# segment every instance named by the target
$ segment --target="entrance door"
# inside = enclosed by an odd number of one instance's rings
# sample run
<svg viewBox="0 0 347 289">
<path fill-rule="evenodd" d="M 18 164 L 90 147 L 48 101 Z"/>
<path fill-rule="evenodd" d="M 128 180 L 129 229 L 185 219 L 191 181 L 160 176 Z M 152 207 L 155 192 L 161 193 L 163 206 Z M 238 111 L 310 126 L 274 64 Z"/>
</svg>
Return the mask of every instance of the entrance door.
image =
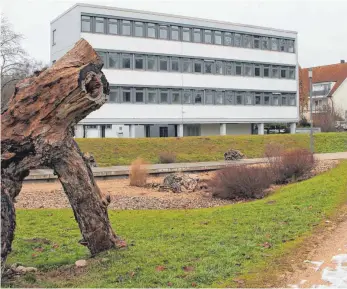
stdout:
<svg viewBox="0 0 347 289">
<path fill-rule="evenodd" d="M 159 133 L 160 131 L 160 137 L 168 137 L 168 127 L 161 127 L 158 129 L 160 129 Z"/>
<path fill-rule="evenodd" d="M 106 128 L 106 125 L 101 125 L 101 138 L 105 138 L 105 134 L 106 136 L 105 132 Z"/>
</svg>

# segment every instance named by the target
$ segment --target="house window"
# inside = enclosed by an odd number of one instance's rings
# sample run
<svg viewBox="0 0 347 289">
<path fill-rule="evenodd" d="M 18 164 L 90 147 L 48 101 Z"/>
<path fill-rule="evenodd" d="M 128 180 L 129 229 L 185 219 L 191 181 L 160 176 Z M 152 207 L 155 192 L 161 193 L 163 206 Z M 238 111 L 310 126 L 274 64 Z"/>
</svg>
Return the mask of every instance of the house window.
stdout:
<svg viewBox="0 0 347 289">
<path fill-rule="evenodd" d="M 234 46 L 237 47 L 241 47 L 241 34 L 235 33 L 234 36 Z"/>
<path fill-rule="evenodd" d="M 108 67 L 110 68 L 114 68 L 112 69 L 118 68 L 119 59 L 119 55 L 116 53 L 111 53 L 113 52 L 109 53 L 108 58 Z"/>
<path fill-rule="evenodd" d="M 184 104 L 188 104 L 191 103 L 191 91 L 189 90 L 185 90 L 183 93 L 183 102 Z"/>
<path fill-rule="evenodd" d="M 284 39 L 280 39 L 279 42 L 279 47 L 281 52 L 285 52 L 286 50 L 286 41 Z"/>
<path fill-rule="evenodd" d="M 168 39 L 168 26 L 164 26 L 162 25 L 160 26 L 159 27 L 159 38 L 162 39 Z"/>
<path fill-rule="evenodd" d="M 201 35 L 201 29 L 193 29 L 193 41 L 197 43 L 200 43 L 202 38 Z"/>
<path fill-rule="evenodd" d="M 157 61 L 156 59 L 158 58 L 154 57 L 147 56 L 147 70 L 157 71 L 157 67 L 156 63 Z"/>
<path fill-rule="evenodd" d="M 142 89 L 136 89 L 135 94 L 135 101 L 136 103 L 140 103 L 144 102 L 144 90 Z"/>
<path fill-rule="evenodd" d="M 216 61 L 215 66 L 216 74 L 218 74 L 222 75 L 223 73 L 223 62 L 219 61 Z"/>
<path fill-rule="evenodd" d="M 160 130 L 159 136 L 162 137 L 168 137 L 168 127 L 161 127 L 159 128 Z"/>
<path fill-rule="evenodd" d="M 206 90 L 205 93 L 205 104 L 213 104 L 214 102 L 213 103 L 214 97 L 214 92 L 210 90 Z"/>
<path fill-rule="evenodd" d="M 263 72 L 263 76 L 265 77 L 269 77 L 270 75 L 270 67 L 268 66 L 264 66 Z"/>
<path fill-rule="evenodd" d="M 281 98 L 282 99 L 281 104 L 284 106 L 288 105 L 287 102 L 287 96 L 286 95 L 282 95 Z"/>
<path fill-rule="evenodd" d="M 82 16 L 81 27 L 82 32 L 91 32 L 91 22 L 92 24 L 91 17 L 89 16 Z"/>
<path fill-rule="evenodd" d="M 182 71 L 185 73 L 191 73 L 192 71 L 192 60 L 188 59 L 184 59 L 183 62 L 183 66 Z"/>
<path fill-rule="evenodd" d="M 289 71 L 289 78 L 291 79 L 295 79 L 295 68 L 290 68 Z"/>
<path fill-rule="evenodd" d="M 243 93 L 239 92 L 237 92 L 236 95 L 236 100 L 235 98 L 236 102 L 236 105 L 242 105 L 243 103 Z"/>
<path fill-rule="evenodd" d="M 254 68 L 254 76 L 259 77 L 261 76 L 261 70 L 259 65 L 255 65 Z"/>
<path fill-rule="evenodd" d="M 145 61 L 145 56 L 135 56 L 135 69 L 139 69 L 142 70 L 146 67 L 144 67 Z"/>
<path fill-rule="evenodd" d="M 255 105 L 261 105 L 261 93 L 255 93 L 255 96 L 254 101 Z"/>
<path fill-rule="evenodd" d="M 264 96 L 264 100 L 263 104 L 266 105 L 270 105 L 270 95 L 269 94 L 265 94 Z"/>
<path fill-rule="evenodd" d="M 157 103 L 157 94 L 156 90 L 147 90 L 147 102 L 150 103 Z"/>
<path fill-rule="evenodd" d="M 246 92 L 245 99 L 245 104 L 248 105 L 252 105 L 253 103 L 253 96 L 252 94 L 248 92 L 247 94 Z"/>
<path fill-rule="evenodd" d="M 104 18 L 96 17 L 95 20 L 95 32 L 98 33 L 105 33 L 104 20 L 105 20 Z"/>
<path fill-rule="evenodd" d="M 241 76 L 242 74 L 242 64 L 240 63 L 236 63 L 235 66 L 235 75 Z"/>
<path fill-rule="evenodd" d="M 144 23 L 140 22 L 135 22 L 135 36 L 138 37 L 144 37 Z"/>
<path fill-rule="evenodd" d="M 228 105 L 232 105 L 233 103 L 233 92 L 231 91 L 226 91 L 225 94 L 225 104 Z"/>
<path fill-rule="evenodd" d="M 262 49 L 265 50 L 269 50 L 269 38 L 267 37 L 262 37 Z"/>
<path fill-rule="evenodd" d="M 52 45 L 53 47 L 56 43 L 56 29 L 54 29 L 52 33 Z"/>
<path fill-rule="evenodd" d="M 122 102 L 126 103 L 130 103 L 131 101 L 131 93 L 130 89 L 125 88 L 125 89 L 122 90 Z"/>
<path fill-rule="evenodd" d="M 147 37 L 152 38 L 156 38 L 156 25 L 152 23 L 148 23 L 147 26 Z"/>
<path fill-rule="evenodd" d="M 118 33 L 118 21 L 115 19 L 108 19 L 108 33 L 111 34 L 117 35 Z"/>
<path fill-rule="evenodd" d="M 292 40 L 287 40 L 288 48 L 288 52 L 293 53 L 294 53 L 294 41 Z"/>
<path fill-rule="evenodd" d="M 216 91 L 215 94 L 215 104 L 223 104 L 224 102 L 224 92 L 222 91 Z"/>
<path fill-rule="evenodd" d="M 272 78 L 279 78 L 280 74 L 280 72 L 279 67 L 275 66 L 272 66 Z"/>
<path fill-rule="evenodd" d="M 260 37 L 258 36 L 254 36 L 253 41 L 253 47 L 256 49 L 260 49 Z"/>
<path fill-rule="evenodd" d="M 107 60 L 106 62 L 107 59 L 107 55 L 106 52 L 98 52 L 98 54 L 102 60 L 104 64 L 107 64 Z"/>
<path fill-rule="evenodd" d="M 171 97 L 171 102 L 174 104 L 180 104 L 181 102 L 180 91 L 178 90 L 172 90 Z"/>
<path fill-rule="evenodd" d="M 204 73 L 207 74 L 212 74 L 213 72 L 213 62 L 209 61 L 205 61 L 204 64 Z"/>
<path fill-rule="evenodd" d="M 178 58 L 171 58 L 171 71 L 175 72 L 179 72 L 180 71 L 179 66 L 180 61 L 179 60 Z"/>
<path fill-rule="evenodd" d="M 232 75 L 233 73 L 232 71 L 233 67 L 231 62 L 226 62 L 225 65 L 225 74 L 228 75 Z"/>
<path fill-rule="evenodd" d="M 244 76 L 252 76 L 252 65 L 250 64 L 245 64 L 244 67 Z"/>
<path fill-rule="evenodd" d="M 289 105 L 291 106 L 295 106 L 296 100 L 296 99 L 295 95 L 291 95 L 289 99 Z"/>
<path fill-rule="evenodd" d="M 282 67 L 281 70 L 281 78 L 286 78 L 287 76 L 287 69 Z"/>
<path fill-rule="evenodd" d="M 243 38 L 243 47 L 247 48 L 251 48 L 252 46 L 252 36 L 250 35 L 244 35 Z"/>
<path fill-rule="evenodd" d="M 271 38 L 271 50 L 276 51 L 278 51 L 278 39 L 274 38 Z"/>
<path fill-rule="evenodd" d="M 277 94 L 273 94 L 272 99 L 272 105 L 277 106 L 279 105 L 279 95 Z"/>
<path fill-rule="evenodd" d="M 122 27 L 122 35 L 129 36 L 131 35 L 131 22 L 126 20 L 122 20 L 121 29 Z"/>
<path fill-rule="evenodd" d="M 202 73 L 202 61 L 200 61 L 196 60 L 195 62 L 194 60 L 194 72 L 197 73 Z"/>
<path fill-rule="evenodd" d="M 132 67 L 132 55 L 124 54 L 122 56 L 122 67 L 120 68 L 127 69 L 131 69 Z"/>
<path fill-rule="evenodd" d="M 212 43 L 212 31 L 210 30 L 204 30 L 204 42 L 210 44 Z"/>
<path fill-rule="evenodd" d="M 168 71 L 168 59 L 166 58 L 160 58 L 159 65 L 159 70 L 162 71 Z"/>
<path fill-rule="evenodd" d="M 178 41 L 179 39 L 179 27 L 177 26 L 171 26 L 171 40 L 174 40 Z"/>
<path fill-rule="evenodd" d="M 232 44 L 232 34 L 227 32 L 225 32 L 224 35 L 224 45 L 231 46 Z"/>
<path fill-rule="evenodd" d="M 194 91 L 193 100 L 194 98 L 194 103 L 197 104 L 202 104 L 203 96 L 203 91 L 201 90 L 197 91 Z"/>
<path fill-rule="evenodd" d="M 109 102 L 116 103 L 120 102 L 119 101 L 119 94 L 118 90 L 115 90 L 111 89 L 110 92 L 109 98 Z"/>
<path fill-rule="evenodd" d="M 190 28 L 185 28 L 185 26 L 182 30 L 182 40 L 185 41 L 190 42 L 191 40 L 191 33 Z"/>
<path fill-rule="evenodd" d="M 161 90 L 160 93 L 160 103 L 168 103 L 168 96 L 169 94 L 167 90 L 163 91 L 165 90 Z"/>
<path fill-rule="evenodd" d="M 222 43 L 222 32 L 218 31 L 215 31 L 214 34 L 214 44 L 219 45 L 223 44 Z"/>
</svg>

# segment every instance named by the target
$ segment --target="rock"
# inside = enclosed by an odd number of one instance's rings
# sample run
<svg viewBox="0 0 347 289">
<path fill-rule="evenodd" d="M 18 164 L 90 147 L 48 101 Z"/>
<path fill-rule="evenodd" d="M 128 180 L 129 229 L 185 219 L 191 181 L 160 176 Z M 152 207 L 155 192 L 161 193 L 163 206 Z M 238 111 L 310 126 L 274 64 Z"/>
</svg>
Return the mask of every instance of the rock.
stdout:
<svg viewBox="0 0 347 289">
<path fill-rule="evenodd" d="M 33 267 L 29 267 L 19 266 L 14 269 L 14 270 L 16 273 L 23 274 L 30 272 L 36 272 L 37 270 L 37 268 Z"/>
<path fill-rule="evenodd" d="M 197 189 L 199 178 L 200 177 L 192 175 L 184 174 L 171 174 L 167 176 L 166 176 L 163 181 L 163 186 L 169 188 L 172 192 L 176 193 L 187 192 L 192 192 L 196 190 L 194 189 Z"/>
<path fill-rule="evenodd" d="M 90 163 L 88 164 L 92 167 L 96 167 L 98 166 L 94 157 L 91 153 L 88 152 L 83 154 L 83 159 L 84 157 L 85 162 Z"/>
<path fill-rule="evenodd" d="M 227 160 L 237 160 L 245 158 L 245 156 L 241 151 L 232 149 L 230 149 L 225 153 L 224 154 L 224 159 Z"/>
<path fill-rule="evenodd" d="M 83 267 L 87 266 L 87 261 L 85 260 L 79 260 L 75 262 L 75 266 L 79 268 L 79 267 Z"/>
</svg>

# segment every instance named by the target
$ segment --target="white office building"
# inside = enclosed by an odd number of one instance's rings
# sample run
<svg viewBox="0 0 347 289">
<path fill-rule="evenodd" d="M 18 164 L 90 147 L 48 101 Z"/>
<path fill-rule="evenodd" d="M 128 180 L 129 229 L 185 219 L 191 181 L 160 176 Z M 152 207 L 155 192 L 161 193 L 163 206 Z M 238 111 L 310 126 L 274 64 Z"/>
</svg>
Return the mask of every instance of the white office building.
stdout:
<svg viewBox="0 0 347 289">
<path fill-rule="evenodd" d="M 241 134 L 264 133 L 264 123 L 290 123 L 291 132 L 295 132 L 295 123 L 299 120 L 298 81 L 297 32 L 211 20 L 85 4 L 77 4 L 51 22 L 51 59 L 52 63 L 65 54 L 81 38 L 86 39 L 105 61 L 103 71 L 112 88 L 108 102 L 98 110 L 93 112 L 76 126 L 76 137 L 151 137 Z"/>
</svg>

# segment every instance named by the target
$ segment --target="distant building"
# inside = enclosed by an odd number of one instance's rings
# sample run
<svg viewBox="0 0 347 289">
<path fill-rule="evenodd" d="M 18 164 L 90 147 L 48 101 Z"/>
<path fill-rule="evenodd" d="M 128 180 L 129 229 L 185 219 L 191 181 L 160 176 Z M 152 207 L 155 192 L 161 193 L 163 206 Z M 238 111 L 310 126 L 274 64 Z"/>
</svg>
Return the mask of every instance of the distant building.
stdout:
<svg viewBox="0 0 347 289">
<path fill-rule="evenodd" d="M 316 115 L 330 112 L 328 113 L 333 113 L 347 121 L 347 64 L 343 59 L 340 63 L 322 66 L 313 67 L 312 78 L 312 111 Z M 300 96 L 301 102 L 301 110 L 304 116 L 310 120 L 309 78 L 308 77 L 308 68 L 303 68 L 300 72 L 300 84 L 301 88 L 300 90 L 303 95 Z"/>
<path fill-rule="evenodd" d="M 105 61 L 103 71 L 111 85 L 111 91 L 108 102 L 98 110 L 93 112 L 77 125 L 76 137 L 153 137 L 240 134 L 264 133 L 264 123 L 291 123 L 291 131 L 295 133 L 295 124 L 299 119 L 297 45 L 297 32 L 187 17 L 85 4 L 77 4 L 51 22 L 51 59 L 52 63 L 62 56 L 82 37 L 88 41 Z"/>
</svg>

